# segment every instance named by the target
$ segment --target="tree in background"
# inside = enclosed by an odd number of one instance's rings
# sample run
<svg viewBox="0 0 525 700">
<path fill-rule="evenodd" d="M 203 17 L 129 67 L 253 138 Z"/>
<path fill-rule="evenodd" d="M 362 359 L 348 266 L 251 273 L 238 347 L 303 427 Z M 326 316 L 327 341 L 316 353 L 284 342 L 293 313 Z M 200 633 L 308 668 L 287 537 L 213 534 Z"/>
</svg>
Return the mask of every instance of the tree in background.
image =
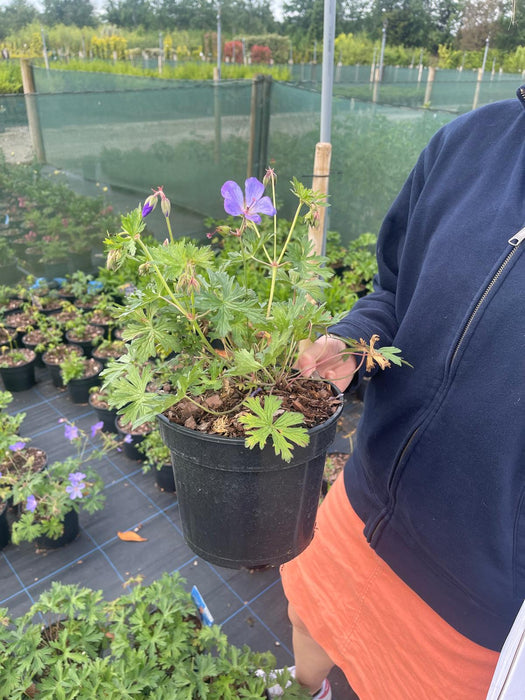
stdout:
<svg viewBox="0 0 525 700">
<path fill-rule="evenodd" d="M 91 27 L 96 25 L 97 21 L 94 14 L 94 8 L 89 0 L 43 0 L 43 8 L 44 6 L 43 18 L 44 22 L 49 25 L 61 24 L 68 25 L 74 25 L 78 27 Z"/>
<path fill-rule="evenodd" d="M 502 13 L 500 0 L 467 0 L 465 7 L 462 24 L 458 35 L 459 43 L 459 48 L 466 50 L 477 50 L 482 49 L 485 45 L 488 36 L 496 36 L 498 29 L 498 19 Z"/>
<path fill-rule="evenodd" d="M 14 0 L 11 4 L 0 10 L 0 39 L 4 38 L 10 34 L 18 32 L 37 18 L 38 14 L 37 10 L 25 0 Z"/>
<path fill-rule="evenodd" d="M 140 26 L 146 29 L 152 28 L 153 18 L 153 14 L 151 4 L 148 0 L 107 0 L 104 9 L 103 16 L 106 22 L 118 27 L 131 29 Z"/>
</svg>

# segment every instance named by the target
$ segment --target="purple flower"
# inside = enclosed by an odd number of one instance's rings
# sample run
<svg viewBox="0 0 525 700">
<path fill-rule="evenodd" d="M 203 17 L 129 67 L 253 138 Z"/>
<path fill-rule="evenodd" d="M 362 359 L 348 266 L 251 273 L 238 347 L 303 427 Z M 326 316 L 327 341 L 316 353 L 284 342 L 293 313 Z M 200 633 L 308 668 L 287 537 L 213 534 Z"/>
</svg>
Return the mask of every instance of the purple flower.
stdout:
<svg viewBox="0 0 525 700">
<path fill-rule="evenodd" d="M 224 183 L 221 189 L 221 194 L 224 198 L 224 208 L 227 213 L 233 216 L 241 216 L 257 224 L 261 222 L 260 213 L 272 216 L 276 214 L 276 211 L 269 196 L 264 196 L 264 185 L 256 178 L 252 177 L 245 180 L 245 193 L 244 198 L 240 186 L 235 182 L 230 180 Z"/>
<path fill-rule="evenodd" d="M 83 490 L 87 486 L 83 480 L 86 476 L 84 473 L 80 472 L 69 473 L 68 479 L 69 477 L 70 484 L 66 487 L 66 491 L 69 495 L 71 500 L 78 498 L 82 498 L 83 494 Z"/>
<path fill-rule="evenodd" d="M 102 429 L 104 425 L 103 421 L 100 421 L 91 426 L 91 438 L 94 438 L 98 431 L 102 430 Z"/>
<path fill-rule="evenodd" d="M 124 438 L 123 442 L 129 444 L 131 444 L 133 440 L 133 438 L 131 434 L 127 434 Z"/>
<path fill-rule="evenodd" d="M 65 430 L 64 434 L 66 439 L 70 441 L 71 441 L 79 437 L 79 431 L 77 427 L 75 425 L 71 424 L 66 424 L 65 426 Z"/>
<path fill-rule="evenodd" d="M 18 451 L 24 448 L 26 444 L 25 442 L 19 441 L 9 446 L 9 450 L 10 450 L 14 452 Z"/>
<path fill-rule="evenodd" d="M 30 512 L 34 512 L 37 506 L 37 501 L 34 495 L 29 495 L 27 499 L 25 509 Z"/>
</svg>

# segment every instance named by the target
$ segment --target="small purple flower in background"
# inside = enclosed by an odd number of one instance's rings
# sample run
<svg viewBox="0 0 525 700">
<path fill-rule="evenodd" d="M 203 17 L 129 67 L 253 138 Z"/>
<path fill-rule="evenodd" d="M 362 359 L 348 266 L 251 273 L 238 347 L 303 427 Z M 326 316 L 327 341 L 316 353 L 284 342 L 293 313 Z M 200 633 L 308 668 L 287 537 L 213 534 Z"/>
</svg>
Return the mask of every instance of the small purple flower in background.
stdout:
<svg viewBox="0 0 525 700">
<path fill-rule="evenodd" d="M 83 480 L 86 476 L 84 473 L 80 472 L 69 473 L 69 477 L 70 484 L 66 487 L 66 491 L 69 495 L 71 500 L 78 498 L 82 498 L 83 494 L 83 490 L 87 486 Z"/>
<path fill-rule="evenodd" d="M 29 495 L 27 499 L 25 509 L 30 512 L 34 512 L 37 506 L 37 502 L 35 496 L 33 495 Z"/>
<path fill-rule="evenodd" d="M 221 194 L 224 199 L 224 208 L 227 213 L 233 216 L 242 216 L 246 219 L 258 224 L 261 220 L 260 213 L 270 216 L 276 215 L 276 210 L 269 196 L 264 196 L 264 185 L 256 178 L 252 177 L 245 180 L 245 193 L 244 197 L 240 186 L 235 182 L 230 180 L 224 183 L 221 189 Z"/>
<path fill-rule="evenodd" d="M 9 450 L 10 450 L 14 452 L 18 451 L 24 448 L 26 444 L 25 442 L 19 441 L 9 446 Z"/>
<path fill-rule="evenodd" d="M 66 424 L 64 434 L 66 439 L 70 441 L 71 441 L 79 437 L 79 432 L 78 428 L 74 425 L 70 424 Z"/>
<path fill-rule="evenodd" d="M 91 438 L 94 438 L 97 433 L 98 432 L 103 429 L 104 424 L 103 421 L 100 421 L 91 426 Z"/>
<path fill-rule="evenodd" d="M 124 439 L 123 442 L 128 443 L 126 444 L 131 444 L 133 440 L 133 438 L 131 434 L 127 434 Z"/>
</svg>

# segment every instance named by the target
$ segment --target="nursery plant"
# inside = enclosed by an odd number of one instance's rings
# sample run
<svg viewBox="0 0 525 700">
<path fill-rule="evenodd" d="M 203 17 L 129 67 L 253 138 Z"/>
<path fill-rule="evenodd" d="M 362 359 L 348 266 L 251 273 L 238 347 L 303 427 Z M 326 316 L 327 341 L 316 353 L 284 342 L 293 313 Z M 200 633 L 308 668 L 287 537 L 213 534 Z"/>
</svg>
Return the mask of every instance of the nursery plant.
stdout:
<svg viewBox="0 0 525 700">
<path fill-rule="evenodd" d="M 103 506 L 105 498 L 102 492 L 103 483 L 91 463 L 119 445 L 112 436 L 101 433 L 102 423 L 96 423 L 90 428 L 90 436 L 72 423 L 60 418 L 64 426 L 64 438 L 70 442 L 74 452 L 62 461 L 54 462 L 45 469 L 37 471 L 5 472 L 0 477 L 0 499 L 5 500 L 11 498 L 14 506 L 19 508 L 20 516 L 12 525 L 12 539 L 15 544 L 25 541 L 33 541 L 43 536 L 53 539 L 59 538 L 64 533 L 64 519 L 71 510 L 79 512 L 81 508 L 90 513 L 100 510 Z M 94 450 L 91 440 L 100 435 L 100 442 Z M 21 448 L 19 442 L 14 445 Z"/>
<path fill-rule="evenodd" d="M 255 653 L 246 646 L 239 648 L 232 645 L 217 625 L 209 626 L 201 622 L 199 610 L 184 587 L 185 580 L 176 573 L 166 574 L 148 586 L 138 585 L 111 602 L 104 601 L 101 591 L 55 582 L 39 598 L 25 615 L 12 620 L 6 608 L 0 609 L 0 688 L 10 700 L 24 700 L 28 697 L 37 697 L 43 700 L 91 700 L 96 697 L 117 700 L 125 698 L 154 698 L 160 700 L 260 700 L 266 697 L 264 680 L 255 673 L 259 669 L 271 674 L 275 667 L 275 659 L 271 653 Z M 276 682 L 291 684 L 285 691 L 284 700 L 308 698 L 307 694 L 286 671 L 278 674 Z M 132 579 L 126 586 L 136 583 Z"/>
<path fill-rule="evenodd" d="M 129 298 L 121 317 L 125 340 L 131 341 L 128 354 L 103 372 L 107 384 L 112 384 L 112 399 L 127 419 L 137 424 L 164 412 L 170 421 L 222 436 L 244 437 L 250 449 L 271 443 L 277 455 L 289 462 L 294 445 L 304 446 L 309 442 L 307 429 L 328 419 L 341 402 L 324 383 L 299 376 L 294 367 L 300 343 L 324 334 L 335 320 L 321 301 L 330 271 L 324 265 L 325 259 L 314 254 L 304 228 L 300 233 L 297 223 L 314 221 L 320 207 L 325 206 L 324 197 L 293 179 L 292 191 L 299 203 L 286 236 L 279 241 L 275 201 L 275 174 L 270 168 L 263 182 L 248 177 L 244 195 L 238 183 L 227 181 L 221 189 L 226 213 L 239 218 L 237 227 L 226 227 L 219 233 L 236 238 L 239 246 L 218 263 L 211 247 L 173 238 L 169 221 L 170 204 L 161 187 L 146 199 L 145 205 L 122 217 L 122 231 L 106 239 L 109 266 L 117 268 L 130 257 L 141 261 L 139 270 L 149 282 Z M 385 367 L 402 362 L 397 348 L 374 348 L 360 339 L 346 339 L 348 354 L 358 354 L 369 363 Z M 169 231 L 164 245 L 146 245 L 141 238 L 145 219 L 159 201 Z M 145 391 L 155 380 L 155 370 L 147 361 L 152 357 L 160 357 L 169 368 L 169 385 L 165 381 L 159 391 Z M 264 300 L 250 287 L 248 272 L 253 260 L 257 262 L 268 283 Z M 273 225 L 267 231 L 260 228 L 261 214 L 273 217 Z M 263 193 L 269 184 L 273 198 Z"/>
</svg>

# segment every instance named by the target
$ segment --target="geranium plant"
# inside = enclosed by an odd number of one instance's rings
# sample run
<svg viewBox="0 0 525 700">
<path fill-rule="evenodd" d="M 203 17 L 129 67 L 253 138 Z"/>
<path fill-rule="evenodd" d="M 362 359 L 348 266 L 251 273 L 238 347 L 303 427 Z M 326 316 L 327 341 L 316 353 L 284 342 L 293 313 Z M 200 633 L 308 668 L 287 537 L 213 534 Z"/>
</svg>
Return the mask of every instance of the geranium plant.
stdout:
<svg viewBox="0 0 525 700">
<path fill-rule="evenodd" d="M 218 259 L 210 246 L 202 246 L 190 240 L 174 240 L 169 222 L 170 204 L 161 187 L 148 197 L 144 205 L 122 217 L 122 230 L 106 240 L 109 266 L 117 268 L 131 258 L 138 259 L 145 284 L 130 297 L 121 313 L 124 340 L 130 341 L 128 353 L 103 372 L 107 386 L 111 384 L 113 404 L 135 425 L 153 418 L 163 411 L 169 420 L 205 432 L 245 438 L 247 447 L 263 446 L 270 440 L 279 456 L 289 461 L 294 445 L 307 445 L 309 428 L 329 418 L 341 401 L 325 383 L 300 376 L 294 368 L 301 341 L 313 340 L 335 322 L 323 302 L 323 292 L 331 272 L 324 264 L 325 258 L 315 255 L 305 227 L 298 227 L 299 221 L 314 222 L 326 199 L 294 179 L 291 188 L 299 203 L 285 236 L 279 235 L 275 202 L 275 173 L 268 169 L 263 183 L 255 178 L 246 179 L 244 195 L 238 183 L 226 181 L 221 189 L 226 213 L 238 218 L 238 226 L 222 226 L 219 234 L 235 237 L 239 246 Z M 144 243 L 145 220 L 159 201 L 170 234 L 162 246 Z M 402 362 L 395 348 L 372 349 L 364 342 L 347 339 L 347 352 L 362 355 L 370 363 L 379 358 L 382 366 Z M 254 261 L 267 280 L 264 299 L 252 289 L 249 280 Z M 261 215 L 272 217 L 272 226 L 261 226 Z M 271 187 L 272 197 L 265 195 L 265 186 Z M 151 358 L 157 358 L 157 366 L 150 363 Z"/>
<path fill-rule="evenodd" d="M 90 428 L 90 436 L 72 423 L 61 419 L 64 424 L 64 436 L 72 445 L 74 453 L 62 461 L 53 463 L 45 469 L 38 471 L 25 470 L 0 473 L 0 500 L 12 499 L 13 504 L 20 512 L 20 517 L 12 524 L 12 540 L 16 545 L 22 541 L 32 541 L 44 535 L 55 540 L 63 534 L 65 516 L 72 510 L 78 511 L 82 508 L 91 513 L 102 508 L 105 500 L 102 490 L 103 483 L 91 463 L 112 449 L 117 448 L 118 442 L 114 437 L 101 432 L 102 423 L 96 423 Z M 93 449 L 92 439 L 99 435 L 101 442 L 98 447 Z M 24 443 L 19 441 L 10 448 L 22 449 Z"/>
</svg>

